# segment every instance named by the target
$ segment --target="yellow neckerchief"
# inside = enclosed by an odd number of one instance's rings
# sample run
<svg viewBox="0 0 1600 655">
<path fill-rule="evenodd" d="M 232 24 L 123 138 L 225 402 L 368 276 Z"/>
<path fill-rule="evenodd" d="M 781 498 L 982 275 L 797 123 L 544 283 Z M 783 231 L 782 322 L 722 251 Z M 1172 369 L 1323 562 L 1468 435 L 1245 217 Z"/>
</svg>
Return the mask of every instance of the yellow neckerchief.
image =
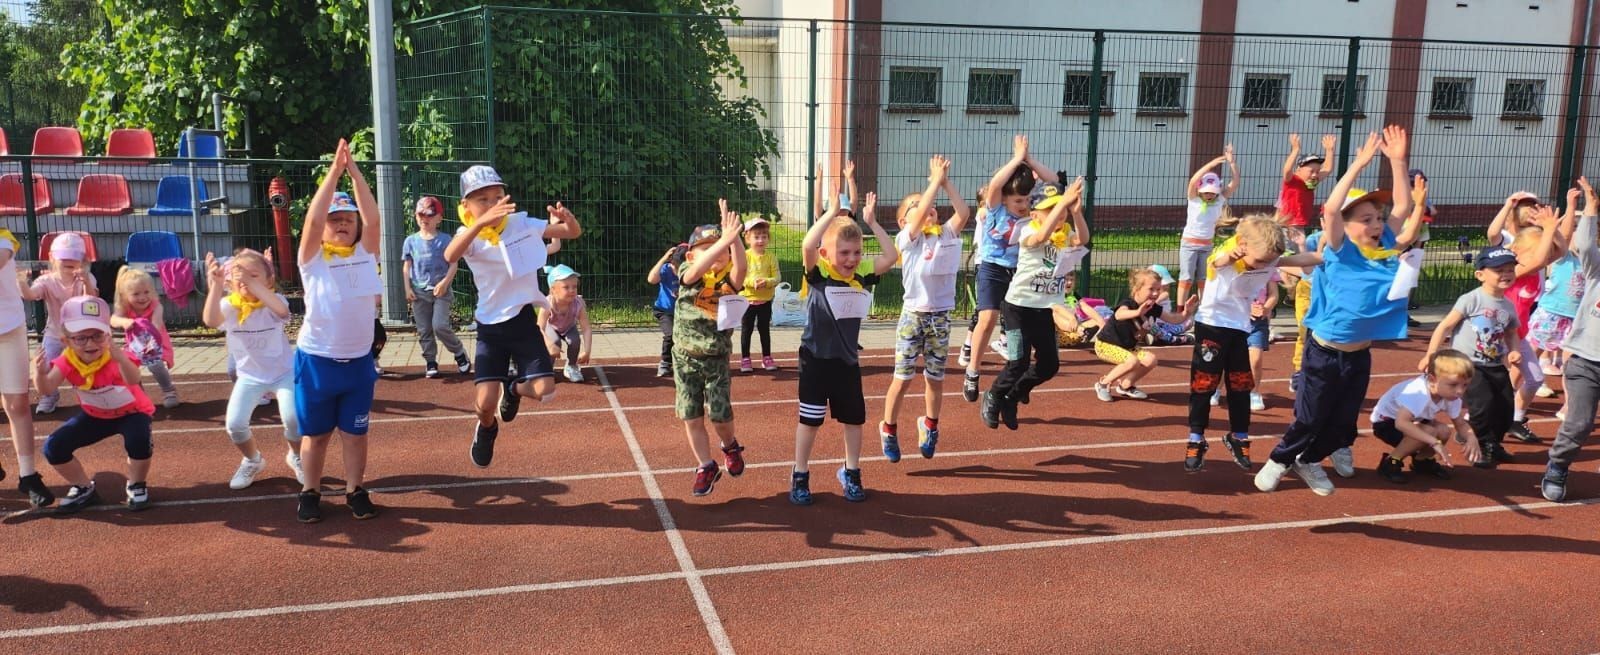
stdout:
<svg viewBox="0 0 1600 655">
<path fill-rule="evenodd" d="M 238 311 L 237 323 L 242 325 L 253 311 L 260 308 L 265 304 L 259 299 L 253 300 L 247 299 L 241 294 L 234 292 L 225 297 L 226 301 Z"/>
<path fill-rule="evenodd" d="M 0 228 L 0 238 L 10 242 L 12 245 L 12 250 L 14 254 L 20 249 L 20 242 L 9 229 Z"/>
<path fill-rule="evenodd" d="M 502 219 L 499 225 L 482 228 L 477 237 L 483 240 L 490 245 L 499 245 L 502 233 L 507 223 Z M 463 225 L 470 227 L 475 222 L 476 218 L 467 207 L 464 202 L 458 205 L 458 215 Z"/>
<path fill-rule="evenodd" d="M 1381 247 L 1381 241 L 1379 247 L 1368 247 L 1355 244 L 1362 255 L 1369 260 L 1380 260 L 1385 259 L 1399 255 L 1402 252 L 1399 250 Z M 1351 243 L 1355 243 L 1352 238 Z"/>
<path fill-rule="evenodd" d="M 66 352 L 66 360 L 83 379 L 83 383 L 77 385 L 79 389 L 90 390 L 93 386 L 93 378 L 96 373 L 107 365 L 111 359 L 109 350 L 104 350 L 96 360 L 86 363 L 79 359 L 76 350 L 69 348 Z"/>
<path fill-rule="evenodd" d="M 817 270 L 825 277 L 844 284 L 858 290 L 864 290 L 864 288 L 855 275 L 846 277 L 835 271 L 830 263 L 824 258 L 819 257 L 817 261 Z M 802 281 L 801 297 L 807 296 L 809 289 L 809 284 L 804 280 Z"/>
<path fill-rule="evenodd" d="M 731 272 L 731 261 L 719 269 L 714 267 L 702 275 L 702 284 L 704 288 L 714 290 L 728 277 Z"/>
<path fill-rule="evenodd" d="M 321 250 L 324 260 L 331 260 L 334 256 L 345 257 L 347 258 L 353 256 L 355 245 L 347 246 L 342 246 L 332 245 L 325 241 L 321 245 Z"/>
<path fill-rule="evenodd" d="M 1211 256 L 1207 257 L 1206 276 L 1208 281 L 1212 280 L 1216 273 L 1216 268 L 1210 265 L 1218 256 L 1226 253 L 1230 253 L 1238 247 L 1238 243 L 1237 234 L 1228 238 L 1214 249 Z M 1243 273 L 1247 268 L 1242 258 L 1233 261 L 1231 265 L 1235 270 L 1236 273 Z"/>
<path fill-rule="evenodd" d="M 942 224 L 935 221 L 928 221 L 922 228 L 921 233 L 925 236 L 942 236 L 943 232 L 943 228 Z"/>
<path fill-rule="evenodd" d="M 1070 233 L 1070 228 L 1064 223 L 1050 234 L 1050 243 L 1059 251 L 1064 250 L 1067 246 L 1067 238 Z M 1044 228 L 1044 224 L 1037 219 L 1032 219 L 1030 222 L 1031 227 L 1036 231 L 1040 231 Z"/>
</svg>

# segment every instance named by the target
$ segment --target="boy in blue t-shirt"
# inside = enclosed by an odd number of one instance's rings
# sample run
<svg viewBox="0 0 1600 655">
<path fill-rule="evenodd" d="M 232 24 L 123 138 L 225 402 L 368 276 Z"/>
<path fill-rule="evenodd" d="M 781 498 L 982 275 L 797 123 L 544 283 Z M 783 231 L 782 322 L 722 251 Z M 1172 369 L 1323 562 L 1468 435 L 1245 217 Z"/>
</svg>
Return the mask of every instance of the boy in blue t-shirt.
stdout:
<svg viewBox="0 0 1600 655">
<path fill-rule="evenodd" d="M 1291 466 L 1317 495 L 1330 495 L 1335 490 L 1320 463 L 1332 455 L 1337 473 L 1346 478 L 1355 473 L 1350 451 L 1371 376 L 1371 343 L 1375 340 L 1397 340 L 1407 337 L 1406 297 L 1387 299 L 1398 268 L 1398 255 L 1418 238 L 1421 217 L 1412 216 L 1407 163 L 1407 135 L 1403 128 L 1390 125 L 1381 135 L 1372 133 L 1330 195 L 1323 209 L 1320 249 L 1323 259 L 1312 282 L 1312 298 L 1306 320 L 1308 331 L 1293 422 L 1254 480 L 1259 491 L 1273 491 Z M 1394 181 L 1394 206 L 1386 221 L 1381 209 L 1391 198 L 1391 192 L 1354 189 L 1355 180 L 1380 151 L 1389 159 Z"/>
<path fill-rule="evenodd" d="M 677 244 L 668 249 L 653 266 L 647 276 L 647 281 L 658 286 L 658 295 L 652 306 L 653 313 L 662 334 L 661 359 L 658 365 L 656 378 L 670 377 L 673 373 L 672 352 L 673 347 L 674 313 L 680 285 L 677 266 L 683 261 L 684 253 L 688 248 L 688 244 Z"/>
<path fill-rule="evenodd" d="M 438 377 L 436 338 L 454 355 L 460 374 L 471 372 L 471 361 L 450 323 L 451 283 L 457 271 L 457 263 L 446 263 L 443 254 L 451 239 L 438 231 L 443 211 L 443 204 L 437 197 L 425 196 L 418 200 L 414 213 L 420 232 L 406 236 L 402 250 L 404 276 L 408 282 L 406 292 L 425 362 L 425 374 L 429 379 Z"/>
</svg>

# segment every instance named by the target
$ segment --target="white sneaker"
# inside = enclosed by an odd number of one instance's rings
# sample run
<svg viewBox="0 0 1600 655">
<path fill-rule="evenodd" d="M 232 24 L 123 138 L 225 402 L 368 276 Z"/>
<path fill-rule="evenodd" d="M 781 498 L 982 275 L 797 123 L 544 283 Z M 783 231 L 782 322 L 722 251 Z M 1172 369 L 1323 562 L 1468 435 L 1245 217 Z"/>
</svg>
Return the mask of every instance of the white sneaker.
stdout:
<svg viewBox="0 0 1600 655">
<path fill-rule="evenodd" d="M 258 455 L 255 459 L 244 457 L 229 484 L 230 488 L 236 490 L 244 489 L 250 486 L 256 476 L 264 469 L 264 458 Z"/>
<path fill-rule="evenodd" d="M 1251 410 L 1255 412 L 1265 411 L 1265 405 L 1263 395 L 1257 392 L 1252 392 L 1250 397 L 1251 399 Z"/>
<path fill-rule="evenodd" d="M 1255 486 L 1262 492 L 1269 492 L 1274 491 L 1287 471 L 1288 467 L 1269 458 L 1263 466 L 1254 477 Z"/>
<path fill-rule="evenodd" d="M 52 413 L 57 409 L 58 397 L 45 396 L 40 398 L 36 410 L 36 414 L 48 414 Z"/>
<path fill-rule="evenodd" d="M 1129 387 L 1125 388 L 1118 386 L 1112 389 L 1117 394 L 1131 399 L 1140 400 L 1148 399 L 1148 394 L 1144 392 L 1136 387 Z"/>
<path fill-rule="evenodd" d="M 1222 394 L 1220 389 L 1213 394 L 1209 400 L 1210 406 L 1215 407 L 1219 406 L 1221 402 Z"/>
<path fill-rule="evenodd" d="M 970 343 L 964 343 L 961 349 L 961 353 L 958 359 L 958 367 L 965 368 L 970 364 L 971 358 L 971 352 Z"/>
<path fill-rule="evenodd" d="M 1103 402 L 1112 402 L 1113 398 L 1111 394 L 1110 389 L 1107 385 L 1097 382 L 1094 386 L 1095 393 L 1098 399 Z"/>
<path fill-rule="evenodd" d="M 1329 456 L 1332 462 L 1336 473 L 1341 477 L 1346 478 L 1352 478 L 1355 474 L 1355 468 L 1352 451 L 1347 447 L 1335 451 Z"/>
<path fill-rule="evenodd" d="M 304 487 L 306 483 L 305 473 L 302 466 L 300 457 L 295 450 L 287 450 L 285 457 L 285 462 L 294 473 L 296 480 Z"/>
<path fill-rule="evenodd" d="M 1320 496 L 1327 496 L 1334 493 L 1335 488 L 1322 466 L 1318 463 L 1308 464 L 1297 459 L 1293 465 L 1295 472 L 1308 486 L 1315 493 Z"/>
<path fill-rule="evenodd" d="M 1000 336 L 993 339 L 989 342 L 989 346 L 992 351 L 1003 359 L 1010 361 L 1008 345 L 1004 336 Z"/>
<path fill-rule="evenodd" d="M 384 370 L 380 365 L 375 364 L 374 366 L 375 372 L 378 376 L 382 376 L 384 374 Z"/>
<path fill-rule="evenodd" d="M 581 383 L 584 381 L 584 377 L 579 367 L 572 365 L 567 365 L 564 369 L 564 373 L 567 380 L 574 383 Z"/>
<path fill-rule="evenodd" d="M 171 409 L 179 406 L 181 402 L 176 391 L 168 391 L 163 393 L 163 398 L 162 403 L 164 408 Z"/>
<path fill-rule="evenodd" d="M 1535 395 L 1540 398 L 1549 398 L 1554 397 L 1557 395 L 1554 390 L 1545 385 L 1541 385 L 1536 391 Z"/>
</svg>

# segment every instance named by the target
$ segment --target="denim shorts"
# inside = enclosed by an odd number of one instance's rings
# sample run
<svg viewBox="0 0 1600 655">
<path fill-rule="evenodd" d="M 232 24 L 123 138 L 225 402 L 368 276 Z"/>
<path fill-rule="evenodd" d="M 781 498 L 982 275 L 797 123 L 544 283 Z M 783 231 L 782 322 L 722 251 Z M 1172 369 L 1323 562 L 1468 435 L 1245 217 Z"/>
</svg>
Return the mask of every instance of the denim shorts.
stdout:
<svg viewBox="0 0 1600 655">
<path fill-rule="evenodd" d="M 976 279 L 975 283 L 976 293 L 976 307 L 978 311 L 992 310 L 999 311 L 1016 269 L 1006 267 L 990 262 L 980 262 L 976 270 Z"/>
</svg>

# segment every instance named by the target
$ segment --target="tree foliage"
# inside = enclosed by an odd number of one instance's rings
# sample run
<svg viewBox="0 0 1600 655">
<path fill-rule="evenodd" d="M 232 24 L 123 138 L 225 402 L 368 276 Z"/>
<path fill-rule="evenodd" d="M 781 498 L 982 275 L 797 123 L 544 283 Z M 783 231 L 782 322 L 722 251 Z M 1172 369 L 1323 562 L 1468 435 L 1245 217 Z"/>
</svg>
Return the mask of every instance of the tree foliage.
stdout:
<svg viewBox="0 0 1600 655">
<path fill-rule="evenodd" d="M 65 44 L 101 33 L 104 22 L 94 0 L 38 0 L 26 6 L 27 16 L 14 16 L 9 21 L 4 12 L 0 12 L 0 126 L 7 130 L 13 150 L 22 150 L 27 136 L 41 126 L 71 124 L 76 120 L 84 95 L 82 90 L 68 87 L 60 79 L 61 68 L 60 54 Z"/>
</svg>

